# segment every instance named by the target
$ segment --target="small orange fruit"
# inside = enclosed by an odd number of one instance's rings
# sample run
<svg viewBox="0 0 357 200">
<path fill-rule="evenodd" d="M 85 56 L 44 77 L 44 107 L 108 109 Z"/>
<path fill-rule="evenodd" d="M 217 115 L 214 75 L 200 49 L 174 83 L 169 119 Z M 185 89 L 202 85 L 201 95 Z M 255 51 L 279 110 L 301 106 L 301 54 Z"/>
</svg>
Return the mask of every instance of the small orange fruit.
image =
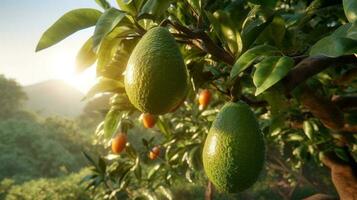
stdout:
<svg viewBox="0 0 357 200">
<path fill-rule="evenodd" d="M 141 116 L 143 123 L 144 127 L 147 128 L 153 128 L 155 126 L 156 120 L 154 116 L 148 113 L 143 113 Z"/>
<path fill-rule="evenodd" d="M 158 159 L 156 158 L 159 157 L 160 153 L 160 148 L 158 146 L 154 146 L 156 147 L 153 147 L 149 154 L 149 158 L 152 160 Z"/>
<path fill-rule="evenodd" d="M 127 141 L 127 134 L 125 133 L 120 133 L 116 135 L 115 138 L 112 139 L 112 152 L 116 154 L 118 154 L 122 152 L 125 148 Z"/>
<path fill-rule="evenodd" d="M 199 106 L 200 110 L 201 110 L 205 109 L 211 100 L 212 96 L 211 92 L 207 89 L 205 89 L 200 92 L 198 102 L 199 100 Z"/>
</svg>

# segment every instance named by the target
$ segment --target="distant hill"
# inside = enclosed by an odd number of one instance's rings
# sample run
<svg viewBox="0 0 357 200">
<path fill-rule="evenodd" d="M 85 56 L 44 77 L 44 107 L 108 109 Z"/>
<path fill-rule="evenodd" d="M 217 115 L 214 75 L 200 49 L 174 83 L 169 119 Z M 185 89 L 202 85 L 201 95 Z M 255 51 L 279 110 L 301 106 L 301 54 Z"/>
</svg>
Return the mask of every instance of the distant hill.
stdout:
<svg viewBox="0 0 357 200">
<path fill-rule="evenodd" d="M 45 116 L 55 115 L 59 115 L 69 117 L 74 117 L 79 115 L 82 111 L 85 105 L 85 102 L 81 102 L 82 97 L 83 99 L 84 94 L 80 92 L 80 91 L 61 80 L 50 80 L 23 87 L 28 96 L 28 100 L 26 103 L 26 107 L 33 111 L 38 112 Z"/>
</svg>

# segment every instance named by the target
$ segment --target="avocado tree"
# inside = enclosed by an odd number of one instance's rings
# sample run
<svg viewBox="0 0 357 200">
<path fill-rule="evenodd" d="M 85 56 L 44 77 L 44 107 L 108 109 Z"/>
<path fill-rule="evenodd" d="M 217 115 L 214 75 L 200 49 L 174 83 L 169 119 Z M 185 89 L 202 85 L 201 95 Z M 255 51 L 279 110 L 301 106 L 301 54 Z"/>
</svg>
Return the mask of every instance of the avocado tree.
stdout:
<svg viewBox="0 0 357 200">
<path fill-rule="evenodd" d="M 104 188 L 100 191 L 101 198 L 116 199 L 127 197 L 134 199 L 172 198 L 171 186 L 181 177 L 186 177 L 187 181 L 206 180 L 203 170 L 219 191 L 225 191 L 210 175 L 229 166 L 235 168 L 265 162 L 263 172 L 255 171 L 246 173 L 265 173 L 265 177 L 273 176 L 279 180 L 275 187 L 282 183 L 289 186 L 278 191 L 280 196 L 289 200 L 295 187 L 303 185 L 315 187 L 319 193 L 328 193 L 327 188 L 318 184 L 321 179 L 318 172 L 310 173 L 323 164 L 331 170 L 331 178 L 340 199 L 357 199 L 356 159 L 357 153 L 357 114 L 356 78 L 357 74 L 357 1 L 353 0 L 234 0 L 117 0 L 117 6 L 113 6 L 104 0 L 95 0 L 103 10 L 85 8 L 73 10 L 64 15 L 44 33 L 38 44 L 36 51 L 50 47 L 75 32 L 88 27 L 95 26 L 94 34 L 84 43 L 77 56 L 77 70 L 81 72 L 95 64 L 98 82 L 88 93 L 86 99 L 101 94 L 111 94 L 106 116 L 95 132 L 99 142 L 108 147 L 112 139 L 125 138 L 115 142 L 115 147 L 97 160 L 86 154 L 93 167 L 93 174 L 83 178 L 89 189 Z M 239 108 L 231 117 L 218 117 L 212 129 L 222 128 L 259 132 L 256 136 L 263 134 L 265 143 L 260 142 L 250 145 L 250 134 L 239 138 L 249 143 L 237 141 L 224 146 L 227 149 L 245 148 L 242 154 L 248 157 L 252 148 L 265 149 L 264 160 L 259 156 L 245 164 L 242 158 L 212 170 L 202 167 L 202 153 L 209 151 L 214 154 L 221 149 L 204 150 L 205 140 L 216 115 L 227 102 L 235 102 L 233 106 L 249 105 L 248 109 Z M 148 139 L 142 138 L 142 149 L 135 146 L 127 137 L 140 126 L 137 122 L 142 111 L 146 113 L 143 119 L 146 127 L 152 127 L 156 121 L 155 129 L 162 135 Z M 244 182 L 232 174 L 219 174 L 227 181 Z M 205 199 L 212 199 L 212 185 L 209 181 Z M 158 30 L 169 36 L 152 38 L 150 34 Z M 308 199 L 330 199 L 326 194 L 316 194 Z M 230 159 L 231 153 L 223 154 L 215 163 Z M 181 59 L 187 71 L 187 83 L 185 73 L 179 70 Z M 131 86 L 138 79 L 142 79 L 138 85 Z"/>
</svg>

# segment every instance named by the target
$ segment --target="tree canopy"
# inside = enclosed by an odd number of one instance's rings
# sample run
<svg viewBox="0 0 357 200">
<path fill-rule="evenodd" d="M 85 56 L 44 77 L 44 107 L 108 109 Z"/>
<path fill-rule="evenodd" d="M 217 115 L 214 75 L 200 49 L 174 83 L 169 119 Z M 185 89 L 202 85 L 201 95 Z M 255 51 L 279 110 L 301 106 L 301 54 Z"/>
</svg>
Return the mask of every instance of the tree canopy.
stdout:
<svg viewBox="0 0 357 200">
<path fill-rule="evenodd" d="M 357 18 L 357 2 L 353 0 L 268 0 L 173 0 L 169 1 L 149 0 L 117 0 L 118 6 L 113 6 L 104 0 L 97 0 L 101 10 L 91 9 L 76 9 L 65 14 L 44 33 L 36 49 L 38 51 L 55 44 L 71 34 L 84 28 L 95 26 L 94 33 L 81 48 L 77 56 L 77 70 L 82 71 L 96 63 L 98 82 L 88 93 L 86 99 L 99 94 L 108 93 L 112 95 L 107 114 L 95 132 L 100 142 L 106 147 L 118 131 L 133 132 L 140 114 L 129 101 L 125 91 L 123 73 L 132 50 L 146 32 L 156 26 L 167 27 L 179 46 L 190 77 L 190 91 L 185 101 L 175 112 L 158 116 L 155 131 L 162 133 L 162 137 L 142 138 L 144 149 L 131 144 L 130 137 L 124 154 L 116 155 L 109 153 L 97 159 L 86 156 L 93 166 L 94 173 L 86 178 L 89 188 L 105 187 L 106 194 L 103 198 L 111 199 L 126 196 L 133 199 L 149 198 L 156 199 L 164 196 L 169 199 L 173 199 L 170 187 L 183 177 L 192 182 L 206 179 L 202 169 L 201 153 L 204 142 L 213 119 L 227 101 L 244 101 L 253 109 L 265 138 L 267 148 L 265 169 L 261 178 L 261 182 L 275 176 L 280 182 L 271 182 L 271 187 L 276 189 L 281 197 L 287 199 L 300 187 L 309 186 L 317 192 L 336 195 L 331 188 L 331 182 L 323 182 L 328 173 L 320 168 L 322 164 L 330 168 L 332 173 L 332 181 L 341 199 L 353 199 L 357 193 L 357 177 L 352 173 L 356 170 L 357 142 L 356 88 Z M 213 92 L 212 100 L 207 108 L 200 110 L 197 104 L 197 95 L 203 88 Z M 148 160 L 147 155 L 154 146 L 161 146 L 162 153 L 156 161 Z M 212 198 L 211 184 L 207 185 L 206 199 Z"/>
</svg>

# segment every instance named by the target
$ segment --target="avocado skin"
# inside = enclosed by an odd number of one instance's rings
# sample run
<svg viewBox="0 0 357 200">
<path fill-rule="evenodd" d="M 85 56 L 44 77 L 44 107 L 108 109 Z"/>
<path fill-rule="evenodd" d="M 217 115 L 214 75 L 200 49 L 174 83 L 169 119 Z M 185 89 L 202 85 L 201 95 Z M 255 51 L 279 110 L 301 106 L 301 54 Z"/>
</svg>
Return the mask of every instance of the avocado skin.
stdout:
<svg viewBox="0 0 357 200">
<path fill-rule="evenodd" d="M 124 79 L 125 89 L 131 103 L 141 112 L 155 114 L 164 114 L 171 111 L 185 99 L 188 91 L 188 73 L 182 56 L 174 38 L 166 28 L 160 27 L 156 27 L 149 30 L 138 43 L 134 49 L 128 61 Z"/>
<path fill-rule="evenodd" d="M 220 191 L 230 193 L 234 193 L 242 191 L 253 185 L 257 180 L 264 165 L 265 155 L 265 148 L 264 139 L 259 127 L 256 117 L 247 104 L 241 102 L 235 103 L 231 102 L 224 105 L 211 126 L 210 130 L 205 142 L 202 156 L 204 169 L 209 179 L 216 187 Z"/>
</svg>

